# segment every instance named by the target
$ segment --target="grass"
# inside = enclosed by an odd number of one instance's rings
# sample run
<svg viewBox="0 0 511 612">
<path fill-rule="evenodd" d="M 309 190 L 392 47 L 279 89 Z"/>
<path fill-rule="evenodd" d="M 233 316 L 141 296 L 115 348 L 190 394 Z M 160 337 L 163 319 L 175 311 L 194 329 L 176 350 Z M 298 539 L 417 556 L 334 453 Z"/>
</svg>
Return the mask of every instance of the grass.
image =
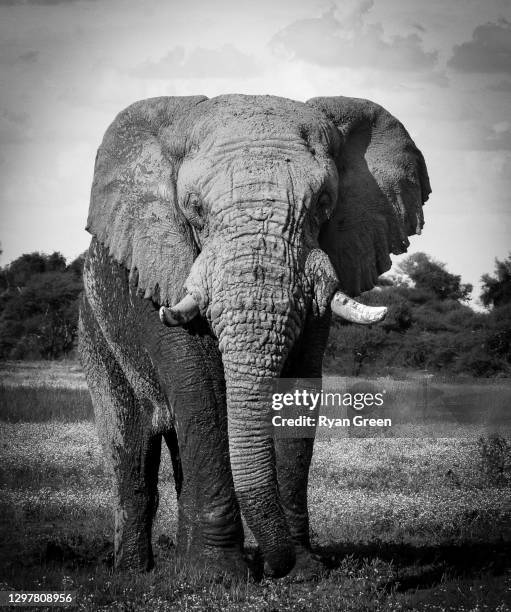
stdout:
<svg viewBox="0 0 511 612">
<path fill-rule="evenodd" d="M 0 364 L 0 420 L 8 422 L 73 422 L 93 419 L 93 410 L 90 397 L 81 368 L 75 362 L 4 362 Z"/>
<path fill-rule="evenodd" d="M 0 362 L 0 381 L 7 385 L 38 386 L 47 386 L 71 388 L 78 388 L 87 389 L 84 375 L 79 364 L 75 361 L 64 361 L 38 361 L 28 362 L 6 361 Z"/>
<path fill-rule="evenodd" d="M 34 422 L 49 422 L 53 421 L 66 422 L 73 422 L 93 419 L 93 409 L 89 393 L 86 389 L 75 389 L 46 386 L 33 387 L 29 386 L 13 386 L 0 383 L 0 412 L 2 420 L 13 423 Z"/>
<path fill-rule="evenodd" d="M 76 590 L 78 610 L 221 610 L 226 611 L 321 610 L 496 610 L 503 612 L 511 609 L 511 492 L 508 480 L 494 480 L 488 476 L 488 447 L 473 439 L 345 439 L 318 440 L 310 476 L 309 501 L 314 546 L 327 562 L 324 574 L 311 581 L 263 580 L 228 585 L 178 568 L 172 543 L 176 527 L 176 505 L 169 457 L 164 453 L 160 474 L 160 505 L 154 530 L 157 569 L 145 575 L 122 574 L 112 571 L 112 522 L 110 504 L 110 486 L 84 390 L 74 372 L 66 379 L 65 367 L 58 370 L 58 384 L 44 376 L 44 367 L 34 368 L 33 376 L 16 374 L 12 365 L 8 380 L 1 376 L 0 399 L 0 589 Z M 254 539 L 247 537 L 248 547 L 253 549 Z"/>
</svg>

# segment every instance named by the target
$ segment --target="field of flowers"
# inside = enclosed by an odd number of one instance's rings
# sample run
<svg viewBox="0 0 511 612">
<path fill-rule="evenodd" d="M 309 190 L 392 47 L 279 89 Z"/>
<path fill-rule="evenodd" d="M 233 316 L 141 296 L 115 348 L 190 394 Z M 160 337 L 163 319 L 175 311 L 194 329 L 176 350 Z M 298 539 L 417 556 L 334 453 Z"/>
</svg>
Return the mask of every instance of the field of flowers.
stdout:
<svg viewBox="0 0 511 612">
<path fill-rule="evenodd" d="M 264 580 L 229 585 L 176 568 L 173 542 L 176 525 L 176 505 L 170 458 L 164 454 L 160 474 L 160 505 L 154 531 L 157 568 L 146 576 L 119 574 L 112 571 L 112 525 L 109 487 L 81 373 L 71 364 L 45 367 L 22 368 L 12 364 L 0 371 L 0 590 L 76 590 L 79 610 L 255 610 L 500 610 L 511 610 L 511 486 L 506 443 L 495 448 L 475 439 L 344 439 L 320 440 L 316 446 L 310 480 L 309 501 L 314 545 L 325 561 L 324 572 L 311 581 Z M 33 418 L 25 403 L 30 401 Z"/>
</svg>

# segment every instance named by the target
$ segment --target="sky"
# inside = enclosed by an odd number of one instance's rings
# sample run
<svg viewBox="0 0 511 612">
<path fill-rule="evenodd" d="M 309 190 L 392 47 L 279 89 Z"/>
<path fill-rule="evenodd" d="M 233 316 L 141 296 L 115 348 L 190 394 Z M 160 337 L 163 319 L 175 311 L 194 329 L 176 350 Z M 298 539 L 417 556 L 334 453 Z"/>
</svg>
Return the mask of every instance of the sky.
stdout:
<svg viewBox="0 0 511 612">
<path fill-rule="evenodd" d="M 401 120 L 425 156 L 433 192 L 424 210 L 426 223 L 421 237 L 412 237 L 409 252 L 425 251 L 474 286 L 476 308 L 481 274 L 494 271 L 494 259 L 506 257 L 511 250 L 511 0 L 257 0 L 187 0 L 181 3 L 171 0 L 0 0 L 0 235 L 2 267 L 26 251 L 61 252 L 71 260 L 87 248 L 90 238 L 85 229 L 95 154 L 106 128 L 120 110 L 137 100 L 152 96 L 203 94 L 209 97 L 225 93 L 272 94 L 304 101 L 313 96 L 343 95 L 372 99 Z"/>
</svg>

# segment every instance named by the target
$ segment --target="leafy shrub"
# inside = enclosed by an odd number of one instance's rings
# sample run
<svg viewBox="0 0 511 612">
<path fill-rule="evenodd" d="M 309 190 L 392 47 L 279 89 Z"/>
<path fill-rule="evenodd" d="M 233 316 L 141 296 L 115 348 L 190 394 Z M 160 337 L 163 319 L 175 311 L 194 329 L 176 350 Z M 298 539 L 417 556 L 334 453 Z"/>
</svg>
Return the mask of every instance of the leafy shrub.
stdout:
<svg viewBox="0 0 511 612">
<path fill-rule="evenodd" d="M 489 377 L 503 371 L 503 364 L 502 362 L 486 352 L 482 346 L 474 346 L 467 351 L 461 353 L 457 361 L 454 371 L 457 373 L 465 373 L 477 377 Z"/>
<path fill-rule="evenodd" d="M 23 359 L 54 359 L 70 353 L 74 347 L 77 331 L 78 309 L 78 297 L 82 289 L 81 272 L 83 265 L 83 256 L 79 257 L 66 268 L 65 260 L 59 252 L 48 255 L 33 253 L 22 256 L 0 271 L 0 286 L 3 290 L 0 296 L 0 358 Z"/>
<path fill-rule="evenodd" d="M 482 473 L 489 483 L 499 486 L 507 484 L 511 482 L 511 443 L 500 435 L 496 434 L 489 437 L 480 437 L 478 440 L 478 448 L 480 459 L 480 468 Z"/>
<path fill-rule="evenodd" d="M 485 348 L 491 355 L 505 359 L 509 363 L 511 363 L 511 304 L 506 305 L 495 309 L 489 314 L 488 321 L 488 332 L 485 344 Z"/>
<path fill-rule="evenodd" d="M 386 331 L 405 332 L 411 325 L 413 320 L 410 306 L 403 300 L 401 300 L 389 306 L 388 313 L 382 324 L 382 328 Z"/>
<path fill-rule="evenodd" d="M 424 331 L 431 332 L 439 332 L 452 331 L 453 327 L 446 321 L 444 317 L 440 316 L 438 312 L 432 309 L 429 304 L 416 307 L 413 313 L 414 321 L 417 328 Z"/>
<path fill-rule="evenodd" d="M 445 313 L 445 319 L 447 324 L 453 328 L 469 330 L 475 330 L 482 329 L 487 321 L 488 315 L 474 312 L 470 307 L 459 305 L 461 306 Z"/>
<path fill-rule="evenodd" d="M 469 284 L 461 284 L 461 275 L 454 275 L 448 272 L 444 263 L 436 261 L 425 253 L 418 252 L 411 255 L 401 262 L 399 267 L 402 272 L 408 275 L 415 284 L 416 287 L 432 292 L 438 300 L 456 300 L 465 301 L 469 299 L 473 287 Z"/>
<path fill-rule="evenodd" d="M 495 275 L 484 274 L 482 278 L 483 286 L 483 291 L 481 295 L 481 300 L 485 306 L 492 305 L 496 307 L 511 303 L 511 252 L 507 258 L 502 261 L 495 259 Z"/>
<path fill-rule="evenodd" d="M 448 273 L 443 266 L 435 264 L 435 277 L 430 284 L 426 273 L 415 279 L 415 287 L 399 281 L 392 286 L 386 278 L 386 283 L 360 296 L 360 301 L 370 305 L 384 305 L 388 307 L 387 319 L 376 326 L 365 328 L 335 321 L 332 327 L 325 360 L 325 370 L 330 373 L 359 375 L 394 374 L 396 368 L 426 369 L 447 374 L 467 374 L 478 377 L 510 376 L 511 372 L 511 304 L 506 304 L 485 313 L 475 312 L 463 302 L 468 296 L 468 285 L 461 284 L 459 277 Z M 411 259 L 410 270 L 413 274 L 424 264 L 429 271 L 428 258 L 422 254 L 419 258 Z M 443 291 L 443 280 L 447 283 L 447 290 Z"/>
<path fill-rule="evenodd" d="M 431 291 L 421 288 L 399 286 L 394 289 L 403 299 L 414 304 L 425 304 L 436 298 L 435 296 Z"/>
</svg>

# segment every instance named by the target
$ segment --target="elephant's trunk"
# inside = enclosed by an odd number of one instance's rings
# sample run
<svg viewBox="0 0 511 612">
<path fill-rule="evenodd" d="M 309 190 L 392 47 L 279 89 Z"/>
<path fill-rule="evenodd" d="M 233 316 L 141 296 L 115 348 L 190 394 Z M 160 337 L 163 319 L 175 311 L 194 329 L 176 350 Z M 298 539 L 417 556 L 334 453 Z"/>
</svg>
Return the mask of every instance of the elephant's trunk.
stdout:
<svg viewBox="0 0 511 612">
<path fill-rule="evenodd" d="M 236 494 L 243 514 L 259 545 L 264 557 L 266 571 L 276 577 L 283 576 L 291 570 L 295 561 L 294 546 L 279 498 L 276 471 L 274 446 L 270 421 L 270 407 L 268 395 L 264 391 L 264 376 L 271 371 L 261 372 L 261 367 L 253 357 L 247 359 L 246 354 L 224 353 L 224 362 L 226 381 L 230 460 Z M 244 367 L 239 367 L 241 359 Z"/>
<path fill-rule="evenodd" d="M 300 334 L 307 307 L 308 298 L 303 279 L 294 267 L 262 251 L 256 252 L 247 245 L 245 249 L 239 249 L 235 256 L 216 260 L 209 312 L 212 328 L 219 341 L 225 372 L 230 459 L 235 489 L 244 516 L 264 555 L 266 570 L 275 576 L 285 575 L 295 564 L 295 552 L 278 493 L 274 445 L 271 426 L 271 407 L 267 383 L 279 376 L 291 348 Z"/>
<path fill-rule="evenodd" d="M 277 482 L 274 446 L 271 425 L 271 407 L 267 383 L 278 376 L 296 332 L 285 316 L 258 310 L 244 310 L 242 315 L 238 310 L 225 310 L 220 320 L 241 319 L 237 324 L 225 326 L 219 336 L 225 372 L 230 458 L 235 490 L 244 516 L 264 555 L 266 569 L 275 576 L 285 575 L 293 566 L 295 559 L 294 548 L 279 499 Z"/>
</svg>

